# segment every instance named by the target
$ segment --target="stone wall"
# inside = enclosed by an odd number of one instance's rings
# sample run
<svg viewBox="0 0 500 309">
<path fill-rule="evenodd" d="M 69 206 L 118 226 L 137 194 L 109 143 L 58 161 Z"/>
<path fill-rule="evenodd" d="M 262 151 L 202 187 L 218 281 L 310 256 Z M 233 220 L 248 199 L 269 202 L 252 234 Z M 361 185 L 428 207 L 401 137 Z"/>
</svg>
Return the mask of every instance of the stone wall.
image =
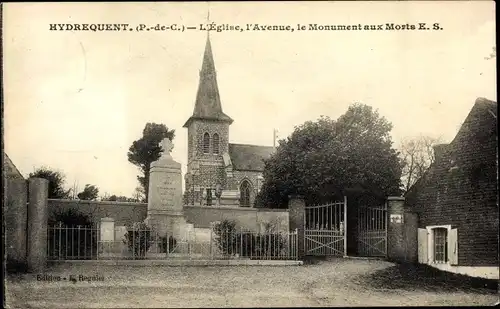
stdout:
<svg viewBox="0 0 500 309">
<path fill-rule="evenodd" d="M 258 209 L 254 208 L 230 207 L 219 207 L 213 206 L 209 207 L 191 206 L 184 206 L 184 212 L 187 222 L 192 223 L 197 228 L 209 228 L 212 221 L 213 222 L 227 220 L 236 220 L 237 228 L 241 228 L 256 232 L 259 232 L 263 224 L 270 223 L 274 223 L 279 226 L 281 231 L 288 232 L 289 230 L 289 215 L 287 210 Z"/>
<path fill-rule="evenodd" d="M 387 201 L 388 216 L 387 231 L 387 258 L 393 261 L 414 263 L 418 262 L 418 214 L 412 212 L 405 205 L 405 201 L 403 197 L 389 197 Z"/>
<path fill-rule="evenodd" d="M 237 207 L 196 206 L 184 206 L 183 209 L 185 217 L 188 223 L 192 223 L 197 228 L 209 228 L 211 222 L 220 221 L 226 219 L 237 221 L 237 228 L 241 227 L 253 231 L 258 232 L 262 224 L 273 222 L 280 226 L 282 231 L 288 231 L 288 211 L 279 209 L 264 209 Z M 95 223 L 99 223 L 102 218 L 113 218 L 116 226 L 123 226 L 131 224 L 135 222 L 141 222 L 147 217 L 147 204 L 143 203 L 136 203 L 105 201 L 58 200 L 49 198 L 48 202 L 49 212 L 49 216 L 55 211 L 60 211 L 72 208 L 86 214 L 90 215 L 92 219 Z"/>
<path fill-rule="evenodd" d="M 147 203 L 118 202 L 114 201 L 92 201 L 72 200 L 68 200 L 48 199 L 49 216 L 56 212 L 72 209 L 77 210 L 85 214 L 90 215 L 94 223 L 99 223 L 102 218 L 109 217 L 115 219 L 115 224 L 120 226 L 127 225 L 137 222 L 142 222 L 147 216 Z"/>
<path fill-rule="evenodd" d="M 239 190 L 241 184 L 244 179 L 250 182 L 252 190 L 250 196 L 250 205 L 253 207 L 258 190 L 258 185 L 257 187 L 258 180 L 257 180 L 259 176 L 263 176 L 261 172 L 251 171 L 236 171 L 236 169 L 233 173 L 233 177 L 228 178 L 228 183 L 227 187 L 231 190 Z"/>
<path fill-rule="evenodd" d="M 27 270 L 33 272 L 40 271 L 44 269 L 46 265 L 47 235 L 47 223 L 48 209 L 47 205 L 48 187 L 47 179 L 31 178 L 27 180 L 21 179 L 12 179 L 6 178 L 4 202 L 5 228 L 5 247 L 7 255 L 7 270 L 22 271 Z"/>
<path fill-rule="evenodd" d="M 224 164 L 222 154 L 228 152 L 229 130 L 229 124 L 221 122 L 206 120 L 193 120 L 188 129 L 188 159 L 187 172 L 184 179 L 185 185 L 184 204 L 191 204 L 200 205 L 203 188 L 213 188 L 216 184 L 220 184 L 226 190 L 226 176 L 224 168 Z M 203 148 L 203 135 L 208 132 L 210 136 L 210 148 L 209 153 L 204 153 Z M 213 136 L 216 132 L 219 136 L 219 154 L 213 154 Z M 193 171 L 194 169 L 197 172 L 193 179 Z M 193 180 L 195 185 L 193 193 Z"/>
<path fill-rule="evenodd" d="M 194 159 L 208 159 L 212 161 L 213 157 L 212 137 L 216 132 L 219 136 L 219 155 L 215 155 L 216 157 L 228 151 L 229 131 L 229 126 L 227 123 L 205 120 L 194 120 L 188 130 L 188 162 Z M 210 150 L 209 154 L 203 154 L 203 137 L 204 133 L 209 133 L 211 138 Z"/>
</svg>

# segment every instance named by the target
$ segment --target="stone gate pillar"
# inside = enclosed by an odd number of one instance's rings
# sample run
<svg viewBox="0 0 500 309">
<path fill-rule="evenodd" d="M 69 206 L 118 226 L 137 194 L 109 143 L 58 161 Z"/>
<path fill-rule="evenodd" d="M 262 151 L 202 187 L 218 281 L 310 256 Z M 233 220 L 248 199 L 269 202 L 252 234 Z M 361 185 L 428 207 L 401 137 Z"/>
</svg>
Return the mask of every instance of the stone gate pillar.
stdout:
<svg viewBox="0 0 500 309">
<path fill-rule="evenodd" d="M 402 261 L 406 260 L 405 244 L 404 221 L 404 197 L 388 197 L 387 202 L 388 223 L 387 224 L 387 259 L 395 261 Z"/>
<path fill-rule="evenodd" d="M 294 231 L 297 229 L 298 234 L 297 237 L 298 255 L 298 259 L 303 259 L 305 255 L 305 245 L 304 241 L 305 233 L 305 228 L 304 224 L 305 220 L 305 201 L 303 197 L 297 195 L 289 196 L 288 206 L 289 210 L 289 227 L 290 231 Z"/>
<path fill-rule="evenodd" d="M 41 271 L 46 267 L 47 257 L 47 251 L 48 205 L 48 180 L 39 178 L 30 178 L 28 181 L 28 191 L 29 201 L 28 205 L 27 244 L 27 262 L 28 270 L 32 272 L 37 272 Z"/>
<path fill-rule="evenodd" d="M 7 179 L 4 198 L 6 199 L 4 209 L 6 241 L 5 247 L 7 252 L 7 264 L 15 266 L 26 266 L 27 248 L 27 203 L 28 199 L 27 188 L 27 181 L 23 179 Z"/>
</svg>

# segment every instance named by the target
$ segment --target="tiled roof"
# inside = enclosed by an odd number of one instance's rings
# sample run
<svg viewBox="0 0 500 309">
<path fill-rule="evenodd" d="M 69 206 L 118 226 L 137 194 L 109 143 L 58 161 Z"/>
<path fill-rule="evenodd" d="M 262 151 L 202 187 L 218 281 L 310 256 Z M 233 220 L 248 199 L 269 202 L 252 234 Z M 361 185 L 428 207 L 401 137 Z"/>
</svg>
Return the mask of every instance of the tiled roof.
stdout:
<svg viewBox="0 0 500 309">
<path fill-rule="evenodd" d="M 438 154 L 443 157 L 468 149 L 468 151 L 474 153 L 477 158 L 481 158 L 482 147 L 477 147 L 478 142 L 480 146 L 485 146 L 483 141 L 477 140 L 478 134 L 471 135 L 469 131 L 480 132 L 485 135 L 492 134 L 490 133 L 497 134 L 494 132 L 485 132 L 485 127 L 496 127 L 497 119 L 497 102 L 482 98 L 478 98 L 468 114 L 453 141 L 448 144 L 437 145 L 436 161 L 430 166 L 424 174 L 409 190 L 406 195 L 412 194 L 412 191 L 423 185 L 423 183 L 438 166 L 436 165 L 446 165 L 451 168 L 450 161 L 446 160 L 438 162 Z"/>
<path fill-rule="evenodd" d="M 497 114 L 497 102 L 493 101 L 483 98 L 477 98 L 475 103 L 452 142 L 449 145 L 453 147 L 455 143 L 466 142 L 468 141 L 463 141 L 463 139 L 471 138 L 467 134 L 463 134 L 470 130 L 471 125 L 485 122 L 490 123 L 496 122 Z M 448 147 L 448 150 L 453 150 Z M 480 148 L 475 150 L 480 151 Z"/>
<path fill-rule="evenodd" d="M 255 171 L 263 172 L 264 168 L 264 160 L 270 157 L 274 150 L 274 148 L 270 146 L 247 145 L 243 144 L 233 144 L 229 143 L 229 155 L 231 159 L 233 166 L 234 170 Z"/>
</svg>

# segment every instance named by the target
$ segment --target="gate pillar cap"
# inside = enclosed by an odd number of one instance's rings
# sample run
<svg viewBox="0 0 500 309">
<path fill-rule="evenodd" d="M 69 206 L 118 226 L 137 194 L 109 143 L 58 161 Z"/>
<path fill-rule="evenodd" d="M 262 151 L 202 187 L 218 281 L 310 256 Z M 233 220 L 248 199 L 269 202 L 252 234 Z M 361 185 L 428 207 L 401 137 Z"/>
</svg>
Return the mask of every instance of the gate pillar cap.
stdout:
<svg viewBox="0 0 500 309">
<path fill-rule="evenodd" d="M 386 199 L 389 201 L 404 201 L 405 199 L 405 197 L 399 196 L 390 196 Z"/>
</svg>

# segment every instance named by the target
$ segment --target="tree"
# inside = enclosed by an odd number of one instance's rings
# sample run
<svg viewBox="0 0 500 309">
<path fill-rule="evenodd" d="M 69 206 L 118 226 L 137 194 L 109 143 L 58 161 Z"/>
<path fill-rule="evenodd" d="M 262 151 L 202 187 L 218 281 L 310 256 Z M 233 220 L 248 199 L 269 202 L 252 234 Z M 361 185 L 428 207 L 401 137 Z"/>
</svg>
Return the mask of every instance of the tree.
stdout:
<svg viewBox="0 0 500 309">
<path fill-rule="evenodd" d="M 159 159 L 162 151 L 160 143 L 164 138 L 174 139 L 175 134 L 175 130 L 169 130 L 164 124 L 146 123 L 145 127 L 141 138 L 133 142 L 128 151 L 128 160 L 130 162 L 138 167 L 142 175 L 136 176 L 141 186 L 144 190 L 145 200 L 147 203 L 148 196 L 149 178 L 150 164 Z"/>
<path fill-rule="evenodd" d="M 40 167 L 33 172 L 29 174 L 28 178 L 40 178 L 47 179 L 49 183 L 48 184 L 48 198 L 55 199 L 67 199 L 71 194 L 71 189 L 67 190 L 64 189 L 65 176 L 62 172 L 53 170 L 47 167 Z"/>
<path fill-rule="evenodd" d="M 115 195 L 111 195 L 111 196 L 104 197 L 100 200 L 105 201 L 109 201 L 126 202 L 139 202 L 141 201 L 133 197 L 119 196 Z"/>
<path fill-rule="evenodd" d="M 327 117 L 321 117 L 315 122 L 309 121 L 295 128 L 294 132 L 285 140 L 280 140 L 276 152 L 265 162 L 264 177 L 264 182 L 256 200 L 256 205 L 266 207 L 286 207 L 288 195 L 295 194 L 303 195 L 308 203 L 319 203 L 328 202 L 353 192 L 361 192 L 375 196 L 386 196 L 400 193 L 400 187 L 401 167 L 396 150 L 392 148 L 392 141 L 390 135 L 392 125 L 369 106 L 361 104 L 354 104 L 349 107 L 347 112 L 335 121 Z"/>
<path fill-rule="evenodd" d="M 434 161 L 435 160 L 433 146 L 442 143 L 441 138 L 435 138 L 421 135 L 416 137 L 403 139 L 400 148 L 400 155 L 402 162 L 402 179 L 403 189 L 405 192 L 422 177 L 425 172 Z"/>
<path fill-rule="evenodd" d="M 81 200 L 93 200 L 97 199 L 99 191 L 99 189 L 94 185 L 86 184 L 84 189 L 82 192 L 78 193 L 77 197 Z"/>
<path fill-rule="evenodd" d="M 496 46 L 492 48 L 492 51 L 489 56 L 485 57 L 485 60 L 489 60 L 497 58 L 496 57 Z"/>
<path fill-rule="evenodd" d="M 133 198 L 138 202 L 143 202 L 143 203 L 147 202 L 146 199 L 144 191 L 144 188 L 140 186 L 137 186 L 134 190 L 133 194 Z"/>
</svg>

